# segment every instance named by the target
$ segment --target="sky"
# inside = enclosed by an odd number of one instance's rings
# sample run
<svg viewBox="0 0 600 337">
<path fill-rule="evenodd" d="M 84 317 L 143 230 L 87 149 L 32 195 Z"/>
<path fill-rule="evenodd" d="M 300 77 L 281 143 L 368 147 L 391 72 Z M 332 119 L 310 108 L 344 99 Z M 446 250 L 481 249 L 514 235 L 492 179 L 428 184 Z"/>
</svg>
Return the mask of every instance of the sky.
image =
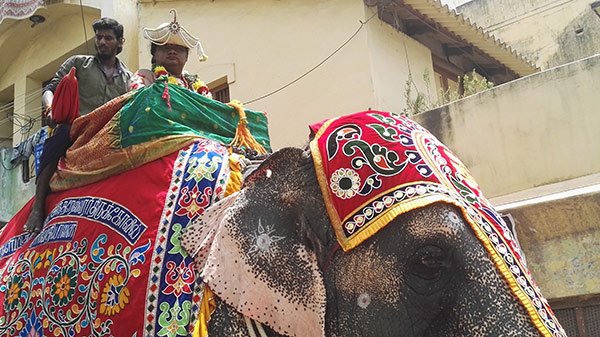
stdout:
<svg viewBox="0 0 600 337">
<path fill-rule="evenodd" d="M 447 4 L 450 8 L 454 8 L 467 2 L 469 2 L 472 0 L 442 0 L 440 1 L 444 4 Z"/>
</svg>

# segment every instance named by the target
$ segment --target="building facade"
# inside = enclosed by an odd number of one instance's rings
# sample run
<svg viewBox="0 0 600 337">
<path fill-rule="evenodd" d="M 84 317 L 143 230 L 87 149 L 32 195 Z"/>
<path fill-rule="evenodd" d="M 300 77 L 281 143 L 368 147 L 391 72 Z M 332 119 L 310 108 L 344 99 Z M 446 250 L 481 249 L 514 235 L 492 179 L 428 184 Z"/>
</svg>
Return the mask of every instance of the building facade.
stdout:
<svg viewBox="0 0 600 337">
<path fill-rule="evenodd" d="M 594 55 L 600 52 L 600 2 L 587 0 L 534 0 L 530 1 L 510 0 L 473 0 L 458 7 L 457 11 L 477 22 L 487 31 L 503 39 L 541 67 L 547 69 Z"/>
<path fill-rule="evenodd" d="M 498 84 L 535 72 L 537 68 L 513 50 L 435 0 L 398 1 L 394 0 L 365 1 L 357 0 L 305 1 L 248 0 L 222 1 L 198 0 L 166 1 L 144 0 L 74 1 L 50 1 L 30 0 L 34 10 L 18 19 L 5 17 L 0 24 L 0 126 L 0 146 L 4 146 L 0 177 L 3 188 L 0 192 L 0 220 L 7 221 L 34 193 L 35 158 L 23 145 L 42 127 L 41 96 L 43 84 L 51 78 L 59 65 L 72 54 L 94 54 L 92 21 L 105 16 L 114 17 L 125 26 L 125 42 L 123 51 L 119 56 L 132 70 L 150 67 L 150 45 L 142 36 L 142 27 L 154 27 L 171 20 L 170 8 L 178 10 L 178 21 L 201 40 L 210 59 L 201 63 L 191 52 L 186 69 L 200 76 L 219 97 L 241 100 L 247 108 L 267 112 L 273 147 L 301 146 L 307 141 L 308 125 L 326 118 L 369 109 L 403 112 L 418 93 L 427 93 L 427 98 L 436 102 L 440 92 L 457 86 L 456 77 L 474 70 Z"/>
</svg>

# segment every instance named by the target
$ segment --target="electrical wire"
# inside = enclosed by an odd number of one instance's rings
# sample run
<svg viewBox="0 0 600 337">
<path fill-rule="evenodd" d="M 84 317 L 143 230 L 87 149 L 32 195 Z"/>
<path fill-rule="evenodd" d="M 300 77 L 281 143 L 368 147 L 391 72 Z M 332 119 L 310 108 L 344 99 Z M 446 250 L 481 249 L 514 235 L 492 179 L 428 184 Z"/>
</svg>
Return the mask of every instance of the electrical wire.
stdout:
<svg viewBox="0 0 600 337">
<path fill-rule="evenodd" d="M 313 67 L 295 79 L 281 87 L 257 98 L 245 102 L 242 104 L 246 105 L 263 99 L 281 91 L 288 87 L 297 82 L 315 70 L 336 54 L 338 52 L 352 40 L 362 29 L 377 13 L 375 13 L 365 21 L 359 20 L 360 25 L 356 31 L 343 43 L 323 60 Z"/>
<path fill-rule="evenodd" d="M 42 118 L 42 116 L 40 116 L 33 118 L 29 118 L 26 125 L 23 126 L 18 129 L 9 137 L 7 138 L 12 138 L 18 133 L 22 134 L 21 135 L 19 143 L 21 143 L 25 140 L 29 139 L 31 134 L 31 130 L 32 130 L 36 121 Z M 15 164 L 11 167 L 7 167 L 4 162 L 5 160 L 4 156 L 0 156 L 0 163 L 2 167 L 6 170 L 10 171 L 17 167 L 20 163 Z"/>
<path fill-rule="evenodd" d="M 25 96 L 27 97 L 31 95 L 40 93 L 43 89 L 44 88 L 39 88 L 41 89 L 37 89 L 14 96 L 13 100 L 14 99 L 17 100 L 22 97 Z M 4 104 L 6 105 L 12 103 L 11 101 L 10 103 Z"/>
<path fill-rule="evenodd" d="M 24 96 L 28 97 L 29 96 L 34 94 L 38 94 L 44 89 L 42 88 L 38 89 L 37 89 L 14 96 L 14 99 L 18 99 Z M 11 103 L 6 103 L 9 104 Z"/>
<path fill-rule="evenodd" d="M 90 54 L 88 43 L 87 33 L 84 15 L 82 0 L 79 0 L 81 13 L 82 22 L 84 34 L 86 50 L 87 54 Z"/>
<path fill-rule="evenodd" d="M 35 99 L 40 98 L 39 94 L 42 92 L 43 88 L 41 89 L 37 89 L 14 97 L 13 101 L 12 101 L 1 106 L 0 107 L 0 113 L 4 111 L 8 110 L 14 107 L 15 101 L 25 97 L 26 104 L 34 100 Z"/>
</svg>

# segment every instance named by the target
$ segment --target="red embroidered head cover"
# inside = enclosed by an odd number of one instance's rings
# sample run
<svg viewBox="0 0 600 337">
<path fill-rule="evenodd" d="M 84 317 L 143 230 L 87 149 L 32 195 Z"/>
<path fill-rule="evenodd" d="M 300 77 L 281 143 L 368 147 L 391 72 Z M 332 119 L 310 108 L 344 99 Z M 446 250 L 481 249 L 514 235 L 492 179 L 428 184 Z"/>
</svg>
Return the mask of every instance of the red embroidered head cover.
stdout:
<svg viewBox="0 0 600 337">
<path fill-rule="evenodd" d="M 437 202 L 446 202 L 457 206 L 462 210 L 463 216 L 485 248 L 515 295 L 525 307 L 531 319 L 543 336 L 567 336 L 558 322 L 529 274 L 519 248 L 510 230 L 482 193 L 466 168 L 454 154 L 425 129 L 409 119 L 386 112 L 366 111 L 315 124 L 310 127 L 314 137 L 310 144 L 316 172 L 327 210 L 339 243 L 346 252 L 355 247 L 392 221 L 397 215 Z"/>
</svg>

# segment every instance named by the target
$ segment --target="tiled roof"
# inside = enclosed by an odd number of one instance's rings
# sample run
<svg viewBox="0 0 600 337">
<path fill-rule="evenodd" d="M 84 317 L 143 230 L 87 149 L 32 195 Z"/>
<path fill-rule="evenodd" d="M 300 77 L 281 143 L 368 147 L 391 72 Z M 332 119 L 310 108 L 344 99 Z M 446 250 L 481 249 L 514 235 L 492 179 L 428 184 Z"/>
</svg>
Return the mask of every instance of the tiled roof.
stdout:
<svg viewBox="0 0 600 337">
<path fill-rule="evenodd" d="M 400 0 L 399 3 L 410 7 L 414 10 L 433 21 L 437 23 L 453 34 L 462 39 L 509 68 L 518 75 L 523 76 L 531 74 L 540 70 L 536 64 L 526 58 L 507 44 L 488 32 L 474 22 L 443 4 L 438 0 Z"/>
</svg>

